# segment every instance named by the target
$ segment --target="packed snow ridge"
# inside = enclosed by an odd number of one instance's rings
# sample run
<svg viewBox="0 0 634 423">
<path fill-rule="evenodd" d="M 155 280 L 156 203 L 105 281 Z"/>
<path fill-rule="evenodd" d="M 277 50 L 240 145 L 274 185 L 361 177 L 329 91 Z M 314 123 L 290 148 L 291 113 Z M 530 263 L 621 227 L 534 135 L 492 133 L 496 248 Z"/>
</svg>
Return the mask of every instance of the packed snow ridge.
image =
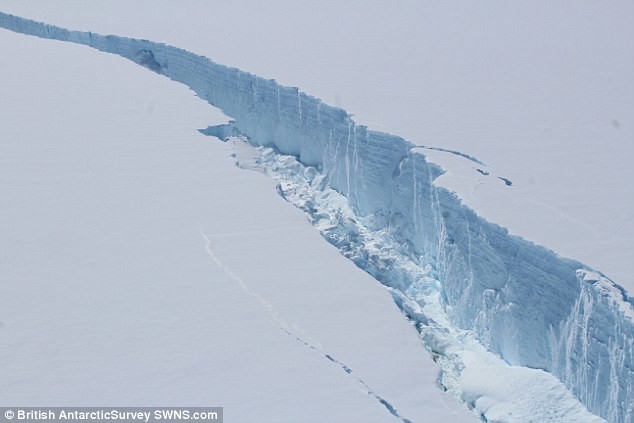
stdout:
<svg viewBox="0 0 634 423">
<path fill-rule="evenodd" d="M 372 131 L 354 122 L 344 110 L 329 106 L 295 88 L 290 88 L 175 47 L 149 41 L 73 31 L 0 13 L 0 26 L 17 32 L 87 45 L 123 57 L 184 84 L 234 120 L 230 126 L 204 130 L 221 138 L 241 134 L 252 144 L 269 148 L 275 155 L 295 158 L 312 188 L 341 196 L 336 202 L 333 194 L 321 196 L 334 202 L 331 207 L 302 203 L 324 235 L 359 265 L 391 288 L 398 305 L 415 323 L 438 359 L 448 369 L 452 362 L 440 332 L 463 331 L 510 368 L 554 375 L 588 410 L 610 422 L 634 423 L 634 303 L 622 288 L 597 271 L 572 260 L 561 258 L 551 251 L 509 234 L 505 229 L 484 220 L 449 191 L 433 183 L 444 170 L 426 161 L 423 151 L 398 136 Z M 489 421 L 514 421 L 512 417 L 495 416 L 479 395 L 469 397 L 463 389 L 462 398 Z M 426 314 L 432 291 L 441 310 Z M 440 379 L 444 387 L 454 390 L 449 370 Z M 281 193 L 288 197 L 292 187 L 282 186 Z M 328 210 L 339 218 L 320 216 Z"/>
</svg>

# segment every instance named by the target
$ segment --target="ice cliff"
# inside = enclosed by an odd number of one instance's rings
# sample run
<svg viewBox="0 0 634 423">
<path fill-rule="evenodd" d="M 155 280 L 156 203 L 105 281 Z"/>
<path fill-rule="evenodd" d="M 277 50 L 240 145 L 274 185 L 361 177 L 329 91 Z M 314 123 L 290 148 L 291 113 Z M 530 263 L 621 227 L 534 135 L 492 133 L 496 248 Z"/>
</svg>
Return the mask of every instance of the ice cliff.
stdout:
<svg viewBox="0 0 634 423">
<path fill-rule="evenodd" d="M 454 194 L 433 184 L 443 169 L 428 162 L 421 150 L 398 136 L 373 131 L 355 123 L 344 110 L 327 105 L 295 88 L 289 88 L 240 70 L 215 63 L 209 59 L 175 47 L 149 41 L 73 31 L 0 13 L 0 26 L 21 33 L 87 45 L 102 51 L 119 55 L 184 84 L 235 121 L 230 127 L 206 129 L 208 133 L 218 135 L 243 134 L 255 145 L 272 147 L 278 153 L 296 157 L 299 162 L 323 176 L 323 184 L 341 194 L 370 231 L 382 231 L 399 246 L 399 253 L 423 268 L 427 268 L 440 283 L 441 303 L 453 325 L 473 333 L 486 349 L 497 354 L 509 364 L 544 370 L 559 378 L 589 410 L 611 422 L 634 423 L 634 303 L 620 287 L 600 273 L 578 262 L 560 257 L 549 250 L 511 235 L 503 228 L 487 221 L 462 204 Z M 386 261 L 378 265 L 371 254 L 357 254 L 353 257 L 357 264 L 410 300 L 416 301 L 417 274 L 394 272 Z M 340 244 L 350 244 L 358 234 L 350 230 L 339 238 Z M 411 319 L 425 319 L 415 313 L 407 312 Z"/>
</svg>

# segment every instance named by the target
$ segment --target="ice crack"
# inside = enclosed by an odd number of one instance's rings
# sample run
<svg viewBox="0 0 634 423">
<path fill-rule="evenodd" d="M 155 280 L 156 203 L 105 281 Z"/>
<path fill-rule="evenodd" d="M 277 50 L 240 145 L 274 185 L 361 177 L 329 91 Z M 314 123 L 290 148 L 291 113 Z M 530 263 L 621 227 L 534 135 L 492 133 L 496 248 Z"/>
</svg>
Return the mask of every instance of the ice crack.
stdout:
<svg viewBox="0 0 634 423">
<path fill-rule="evenodd" d="M 311 339 L 305 335 L 298 334 L 280 315 L 277 309 L 266 299 L 259 294 L 252 291 L 244 280 L 236 274 L 220 260 L 214 252 L 212 247 L 211 236 L 207 235 L 200 228 L 200 234 L 206 243 L 205 249 L 207 253 L 218 267 L 222 269 L 240 288 L 245 294 L 256 299 L 271 317 L 274 322 L 279 326 L 280 330 L 303 346 L 320 354 L 323 358 L 336 365 L 340 368 L 358 384 L 362 387 L 366 394 L 372 397 L 392 415 L 404 423 L 413 423 L 412 421 L 401 416 L 395 407 L 388 401 L 377 393 L 360 377 L 347 365 L 333 356 L 332 354 L 325 351 L 320 343 Z"/>
</svg>

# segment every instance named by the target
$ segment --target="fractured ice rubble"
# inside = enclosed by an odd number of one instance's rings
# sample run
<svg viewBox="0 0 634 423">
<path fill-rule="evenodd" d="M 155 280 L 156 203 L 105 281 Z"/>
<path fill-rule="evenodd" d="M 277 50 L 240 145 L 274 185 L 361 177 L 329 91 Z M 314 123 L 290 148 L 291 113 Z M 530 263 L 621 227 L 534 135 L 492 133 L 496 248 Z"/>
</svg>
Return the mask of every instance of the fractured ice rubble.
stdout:
<svg viewBox="0 0 634 423">
<path fill-rule="evenodd" d="M 259 147 L 253 151 L 248 150 L 246 141 L 240 137 L 231 139 L 238 164 L 241 168 L 263 172 L 278 183 L 278 192 L 285 199 L 305 212 L 324 238 L 339 249 L 341 253 L 389 288 L 396 303 L 404 313 L 416 326 L 427 348 L 441 368 L 439 383 L 442 388 L 463 401 L 486 422 L 598 422 L 604 420 L 590 414 L 568 390 L 551 374 L 538 369 L 508 365 L 496 355 L 486 350 L 471 331 L 458 328 L 451 322 L 445 307 L 442 284 L 435 269 L 430 264 L 422 265 L 408 252 L 409 246 L 394 240 L 388 228 L 369 229 L 368 217 L 357 216 L 347 198 L 328 186 L 326 177 L 314 168 L 302 164 L 293 156 L 279 154 L 273 148 Z M 408 288 L 404 291 L 393 287 L 396 281 Z"/>
<path fill-rule="evenodd" d="M 355 262 L 393 290 L 397 303 L 420 326 L 435 327 L 424 312 L 429 300 L 426 293 L 433 286 L 448 324 L 457 331 L 466 331 L 483 346 L 519 371 L 540 369 L 555 376 L 592 412 L 611 422 L 634 423 L 634 303 L 624 290 L 603 275 L 575 261 L 561 258 L 549 250 L 508 234 L 507 230 L 485 220 L 461 203 L 455 195 L 432 183 L 444 171 L 430 162 L 403 138 L 358 126 L 344 110 L 329 106 L 295 88 L 289 88 L 178 48 L 150 41 L 72 31 L 0 13 L 0 26 L 17 32 L 88 45 L 102 51 L 119 55 L 186 85 L 234 120 L 230 127 L 210 129 L 212 135 L 225 136 L 244 134 L 252 144 L 270 147 L 280 154 L 295 157 L 301 165 L 321 176 L 321 187 L 342 195 L 353 216 L 357 216 L 368 233 L 382 233 L 395 247 L 396 256 L 380 259 L 361 248 Z M 349 245 L 364 239 L 348 220 L 338 221 L 333 242 L 345 252 Z M 485 418 L 495 420 L 494 411 L 487 412 L 488 404 L 478 404 L 478 396 L 463 399 L 482 411 Z M 399 271 L 393 260 L 403 260 L 414 265 L 418 271 Z M 439 360 L 451 359 L 451 355 L 438 350 Z"/>
</svg>

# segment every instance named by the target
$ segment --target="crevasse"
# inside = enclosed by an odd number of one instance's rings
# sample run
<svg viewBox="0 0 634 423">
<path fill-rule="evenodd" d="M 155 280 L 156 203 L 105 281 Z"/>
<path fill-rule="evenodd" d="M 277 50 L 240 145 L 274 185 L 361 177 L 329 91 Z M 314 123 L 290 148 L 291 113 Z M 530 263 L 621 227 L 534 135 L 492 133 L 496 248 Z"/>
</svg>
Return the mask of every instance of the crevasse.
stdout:
<svg viewBox="0 0 634 423">
<path fill-rule="evenodd" d="M 245 134 L 253 144 L 273 147 L 280 153 L 295 156 L 303 164 L 314 168 L 325 177 L 326 184 L 347 198 L 349 205 L 372 231 L 384 230 L 401 246 L 400 252 L 422 267 L 430 266 L 441 285 L 441 300 L 447 316 L 458 327 L 472 332 L 487 350 L 497 354 L 510 364 L 545 370 L 560 379 L 589 410 L 611 422 L 634 423 L 634 303 L 620 287 L 603 275 L 578 262 L 560 257 L 551 251 L 511 235 L 503 228 L 487 221 L 462 204 L 454 194 L 433 184 L 443 169 L 428 162 L 417 148 L 400 137 L 370 130 L 355 123 L 344 110 L 327 105 L 295 88 L 289 88 L 240 70 L 215 63 L 209 59 L 178 48 L 155 42 L 69 30 L 1 13 L 0 26 L 21 33 L 82 44 L 124 57 L 188 86 L 200 96 L 235 120 L 233 131 Z M 407 277 L 383 281 L 410 298 L 416 296 L 416 282 Z"/>
</svg>

